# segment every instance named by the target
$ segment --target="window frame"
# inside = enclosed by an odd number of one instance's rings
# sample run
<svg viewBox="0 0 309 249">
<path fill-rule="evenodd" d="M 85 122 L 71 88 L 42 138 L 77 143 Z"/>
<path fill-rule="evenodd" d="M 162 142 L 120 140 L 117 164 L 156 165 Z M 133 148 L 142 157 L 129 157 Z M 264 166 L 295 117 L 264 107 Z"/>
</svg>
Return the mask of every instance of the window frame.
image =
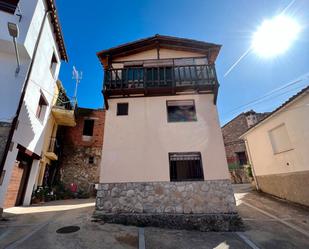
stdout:
<svg viewBox="0 0 309 249">
<path fill-rule="evenodd" d="M 168 154 L 169 166 L 169 170 L 170 182 L 178 182 L 195 181 L 205 181 L 205 179 L 203 165 L 201 152 L 169 152 Z M 172 168 L 171 161 L 172 163 L 171 156 L 174 155 L 181 155 L 179 156 L 186 154 L 184 155 L 189 155 L 191 154 L 195 156 L 198 155 L 199 157 L 200 165 L 201 169 L 201 176 L 198 178 L 179 179 L 172 179 Z"/>
<path fill-rule="evenodd" d="M 116 108 L 117 108 L 116 111 L 116 116 L 128 116 L 129 112 L 129 103 L 127 102 L 118 102 Z M 118 106 L 120 105 L 126 105 L 127 106 L 126 113 L 127 114 L 120 114 L 119 111 Z"/>
<path fill-rule="evenodd" d="M 50 66 L 49 68 L 51 73 L 53 77 L 55 77 L 55 73 L 56 73 L 57 66 L 59 63 L 59 61 L 54 50 L 53 51 L 52 56 L 50 62 Z"/>
<path fill-rule="evenodd" d="M 95 120 L 94 119 L 86 118 L 85 117 L 83 124 L 82 136 L 85 137 L 93 137 L 95 124 Z M 85 125 L 86 121 L 92 121 L 93 125 L 92 126 L 92 133 L 91 131 L 92 135 L 84 134 L 85 130 Z"/>
<path fill-rule="evenodd" d="M 44 114 L 44 116 L 42 112 L 44 105 L 46 109 L 49 104 L 46 98 L 41 90 L 40 91 L 40 95 L 39 100 L 37 106 L 36 114 L 36 118 L 40 120 L 41 121 L 43 121 L 45 116 L 45 112 Z"/>
<path fill-rule="evenodd" d="M 181 100 L 166 100 L 166 105 L 167 121 L 169 123 L 183 123 L 192 122 L 196 122 L 198 121 L 197 116 L 196 106 L 195 101 L 194 99 L 183 99 Z M 171 121 L 169 118 L 168 106 L 168 102 L 175 102 L 177 101 L 181 102 L 182 101 L 191 101 L 193 102 L 193 106 L 195 114 L 195 120 L 188 120 L 182 121 L 184 120 L 175 121 Z"/>
</svg>

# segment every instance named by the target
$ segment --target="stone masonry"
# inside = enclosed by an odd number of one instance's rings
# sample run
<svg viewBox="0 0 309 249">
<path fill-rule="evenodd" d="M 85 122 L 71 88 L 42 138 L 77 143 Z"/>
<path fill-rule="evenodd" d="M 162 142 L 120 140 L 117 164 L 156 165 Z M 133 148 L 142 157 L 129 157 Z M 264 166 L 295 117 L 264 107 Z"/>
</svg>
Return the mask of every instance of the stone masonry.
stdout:
<svg viewBox="0 0 309 249">
<path fill-rule="evenodd" d="M 137 225 L 148 225 L 179 228 L 218 231 L 224 230 L 227 231 L 237 229 L 231 225 L 240 222 L 236 210 L 235 201 L 231 185 L 229 180 L 206 180 L 208 181 L 178 182 L 170 182 L 116 183 L 100 183 L 97 194 L 95 216 L 109 222 L 121 223 Z"/>
<path fill-rule="evenodd" d="M 239 115 L 230 121 L 221 128 L 222 130 L 223 138 L 226 152 L 227 160 L 228 164 L 238 163 L 237 152 L 246 152 L 245 144 L 243 140 L 239 138 L 242 134 L 246 132 L 251 126 L 258 122 L 269 114 L 267 113 L 257 113 L 252 110 L 247 112 L 239 114 Z"/>
<path fill-rule="evenodd" d="M 1 162 L 4 152 L 5 148 L 9 134 L 11 126 L 11 123 L 5 122 L 0 122 L 0 160 Z"/>
<path fill-rule="evenodd" d="M 94 109 L 78 108 L 76 120 L 77 125 L 74 127 L 65 127 L 63 141 L 63 149 L 60 161 L 61 173 L 61 180 L 68 188 L 71 183 L 76 183 L 79 190 L 93 195 L 94 185 L 99 182 L 99 175 L 104 133 L 105 110 L 101 109 L 95 110 Z M 83 136 L 84 119 L 93 119 L 94 121 L 93 135 L 85 140 Z"/>
<path fill-rule="evenodd" d="M 267 113 L 257 113 L 252 110 L 247 112 L 240 114 L 226 124 L 221 128 L 224 142 L 227 160 L 230 169 L 231 179 L 233 183 L 243 183 L 250 182 L 250 179 L 248 178 L 247 171 L 243 168 L 230 168 L 236 166 L 240 164 L 239 158 L 237 153 L 245 153 L 246 158 L 247 156 L 245 142 L 241 139 L 238 138 L 252 126 L 269 114 Z"/>
</svg>

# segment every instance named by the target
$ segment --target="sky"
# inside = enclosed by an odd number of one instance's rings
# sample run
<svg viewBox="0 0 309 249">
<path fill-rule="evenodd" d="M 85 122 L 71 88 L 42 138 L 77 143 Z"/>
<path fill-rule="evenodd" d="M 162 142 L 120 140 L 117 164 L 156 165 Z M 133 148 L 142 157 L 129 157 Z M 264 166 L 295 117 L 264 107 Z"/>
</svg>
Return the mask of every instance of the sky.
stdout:
<svg viewBox="0 0 309 249">
<path fill-rule="evenodd" d="M 259 112 L 271 111 L 297 92 L 309 84 L 309 0 L 296 0 L 285 14 L 294 18 L 302 27 L 300 35 L 287 52 L 274 58 L 262 58 L 254 53 L 249 53 L 225 78 L 224 75 L 231 66 L 250 46 L 254 32 L 265 19 L 269 19 L 278 15 L 292 0 L 169 0 L 121 0 L 113 1 L 97 0 L 77 1 L 57 0 L 56 3 L 69 59 L 69 63 L 62 63 L 61 67 L 60 76 L 69 96 L 73 96 L 75 83 L 72 77 L 72 66 L 83 72 L 83 77 L 78 87 L 77 99 L 79 107 L 96 108 L 102 108 L 104 105 L 101 91 L 103 82 L 103 70 L 95 52 L 128 42 L 158 34 L 174 36 L 221 44 L 222 48 L 216 62 L 216 69 L 220 85 L 217 104 L 221 126 L 242 112 L 253 109 Z M 278 90 L 287 84 L 300 78 L 304 79 L 283 89 Z"/>
</svg>

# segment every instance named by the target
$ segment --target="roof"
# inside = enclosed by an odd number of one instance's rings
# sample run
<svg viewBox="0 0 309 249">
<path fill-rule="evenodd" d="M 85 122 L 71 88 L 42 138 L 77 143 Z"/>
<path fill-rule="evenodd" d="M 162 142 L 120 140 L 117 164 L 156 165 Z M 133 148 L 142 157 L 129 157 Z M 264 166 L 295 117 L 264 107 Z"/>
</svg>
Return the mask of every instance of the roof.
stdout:
<svg viewBox="0 0 309 249">
<path fill-rule="evenodd" d="M 61 57 L 62 60 L 67 61 L 68 61 L 68 56 L 65 48 L 64 39 L 63 37 L 61 28 L 59 18 L 57 14 L 57 10 L 56 8 L 55 1 L 53 0 L 46 0 L 46 3 L 49 11 L 50 9 L 51 13 L 51 22 L 53 26 L 54 32 L 56 37 L 56 41 L 58 45 Z"/>
<path fill-rule="evenodd" d="M 303 89 L 299 92 L 291 97 L 285 102 L 280 106 L 277 108 L 264 118 L 248 129 L 245 133 L 240 136 L 240 138 L 244 138 L 245 135 L 249 133 L 259 125 L 263 123 L 274 115 L 280 111 L 288 105 L 295 101 L 300 97 L 309 93 L 309 85 Z"/>
<path fill-rule="evenodd" d="M 185 38 L 181 38 L 156 34 L 156 35 L 146 38 L 127 43 L 98 52 L 97 55 L 102 63 L 107 57 L 124 56 L 136 53 L 153 48 L 159 47 L 162 48 L 171 48 L 177 50 L 182 50 L 196 52 L 204 54 L 208 56 L 210 62 L 214 62 L 218 55 L 221 45 L 200 41 Z"/>
</svg>

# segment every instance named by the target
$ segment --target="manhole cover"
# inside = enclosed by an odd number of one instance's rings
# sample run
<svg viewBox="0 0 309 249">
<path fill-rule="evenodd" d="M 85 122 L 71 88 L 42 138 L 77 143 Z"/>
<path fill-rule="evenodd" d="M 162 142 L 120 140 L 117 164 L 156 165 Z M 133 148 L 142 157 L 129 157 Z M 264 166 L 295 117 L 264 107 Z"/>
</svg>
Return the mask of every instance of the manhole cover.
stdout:
<svg viewBox="0 0 309 249">
<path fill-rule="evenodd" d="M 57 230 L 56 232 L 59 233 L 64 233 L 62 234 L 68 233 L 72 233 L 77 231 L 81 229 L 80 228 L 79 226 L 65 226 L 67 227 L 63 227 Z"/>
</svg>

